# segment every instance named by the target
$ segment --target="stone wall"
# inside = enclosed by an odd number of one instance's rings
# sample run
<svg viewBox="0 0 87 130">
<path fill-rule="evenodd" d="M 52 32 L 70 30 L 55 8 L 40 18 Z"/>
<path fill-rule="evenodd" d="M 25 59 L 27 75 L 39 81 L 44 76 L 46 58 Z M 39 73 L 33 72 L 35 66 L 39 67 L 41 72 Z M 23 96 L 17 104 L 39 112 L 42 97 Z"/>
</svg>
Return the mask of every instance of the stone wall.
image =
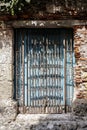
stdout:
<svg viewBox="0 0 87 130">
<path fill-rule="evenodd" d="M 76 61 L 75 72 L 75 77 L 74 75 L 75 83 L 75 88 L 74 95 L 74 99 L 76 99 L 76 101 L 74 103 L 74 108 L 76 112 L 76 113 L 84 115 L 87 113 L 87 26 L 75 26 L 74 29 L 74 48 Z"/>
<path fill-rule="evenodd" d="M 0 22 L 0 99 L 7 99 L 12 97 L 12 94 L 13 80 L 12 68 L 13 60 L 12 62 L 13 58 L 12 60 L 13 55 L 12 52 L 13 54 L 12 50 L 13 48 L 12 45 L 13 47 L 12 43 L 13 43 L 12 41 L 13 37 L 12 39 L 13 35 L 13 30 L 11 28 L 7 28 L 5 24 L 3 23 L 5 22 Z"/>
<path fill-rule="evenodd" d="M 80 98 L 78 99 L 82 98 L 87 99 L 87 26 L 77 26 L 73 29 L 75 29 L 74 32 L 74 37 L 75 53 L 76 60 L 75 75 L 75 79 L 77 94 L 76 93 L 76 98 Z"/>
<path fill-rule="evenodd" d="M 5 122 L 7 120 L 8 122 L 15 119 L 17 111 L 17 107 L 16 102 L 12 100 L 13 94 L 13 30 L 11 28 L 7 27 L 5 23 L 1 21 L 0 24 L 0 114 L 5 118 L 3 118 Z"/>
</svg>

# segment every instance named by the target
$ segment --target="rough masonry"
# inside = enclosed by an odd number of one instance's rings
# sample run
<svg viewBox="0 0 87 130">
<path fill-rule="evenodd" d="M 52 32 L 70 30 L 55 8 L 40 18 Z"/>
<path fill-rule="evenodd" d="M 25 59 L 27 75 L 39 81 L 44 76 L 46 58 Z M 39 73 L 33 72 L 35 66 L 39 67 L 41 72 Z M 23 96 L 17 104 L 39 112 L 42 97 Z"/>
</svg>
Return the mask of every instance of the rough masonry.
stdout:
<svg viewBox="0 0 87 130">
<path fill-rule="evenodd" d="M 13 30 L 11 28 L 7 28 L 3 21 L 1 21 L 0 24 L 0 114 L 6 118 L 6 120 L 10 121 L 15 119 L 17 111 L 16 113 L 16 103 L 17 102 L 13 101 Z"/>
<path fill-rule="evenodd" d="M 75 107 L 77 112 L 78 112 L 78 114 L 84 113 L 84 110 L 86 115 L 87 113 L 87 50 L 86 52 L 87 48 L 87 26 L 77 26 L 75 27 L 74 28 L 74 48 L 76 61 L 75 72 L 74 70 L 75 78 L 74 76 L 75 82 L 75 89 L 74 94 L 75 94 L 74 98 L 78 100 L 75 101 L 75 105 L 77 105 L 73 107 Z"/>
</svg>

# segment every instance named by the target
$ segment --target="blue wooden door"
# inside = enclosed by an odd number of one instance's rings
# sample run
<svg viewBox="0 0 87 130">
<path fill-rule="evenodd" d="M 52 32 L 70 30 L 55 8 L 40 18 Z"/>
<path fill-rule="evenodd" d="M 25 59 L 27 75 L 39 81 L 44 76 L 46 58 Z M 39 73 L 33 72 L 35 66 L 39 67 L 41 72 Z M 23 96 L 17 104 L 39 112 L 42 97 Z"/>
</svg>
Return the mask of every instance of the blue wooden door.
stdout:
<svg viewBox="0 0 87 130">
<path fill-rule="evenodd" d="M 32 113 L 58 113 L 70 110 L 73 97 L 73 67 L 75 60 L 74 62 L 73 43 L 73 36 L 72 29 L 16 29 L 15 32 L 15 77 L 15 98 L 18 99 L 19 106 L 25 108 L 27 112 Z"/>
</svg>

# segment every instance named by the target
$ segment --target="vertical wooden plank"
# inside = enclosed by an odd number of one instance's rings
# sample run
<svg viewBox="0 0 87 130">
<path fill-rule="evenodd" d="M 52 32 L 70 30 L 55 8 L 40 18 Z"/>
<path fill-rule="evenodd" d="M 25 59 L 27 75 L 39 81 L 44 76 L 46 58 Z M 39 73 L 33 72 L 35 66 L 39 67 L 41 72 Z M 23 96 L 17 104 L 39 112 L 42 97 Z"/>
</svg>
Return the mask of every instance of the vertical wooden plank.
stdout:
<svg viewBox="0 0 87 130">
<path fill-rule="evenodd" d="M 16 38 L 17 39 L 16 48 L 16 61 L 17 59 L 16 64 L 16 80 L 17 82 L 16 83 L 17 87 L 16 88 L 17 94 L 16 94 L 18 101 L 19 106 L 21 103 L 21 38 L 20 31 L 17 31 L 16 29 L 16 35 L 17 33 Z M 19 36 L 18 38 L 17 36 L 18 34 Z"/>
<path fill-rule="evenodd" d="M 32 64 L 31 66 L 32 58 L 32 46 L 33 42 L 32 35 L 31 33 L 30 35 L 30 73 L 29 71 L 30 75 L 30 110 L 31 112 L 32 103 L 32 99 L 31 101 L 32 97 Z M 30 34 L 31 32 L 31 31 L 30 29 Z"/>
<path fill-rule="evenodd" d="M 57 66 L 56 61 L 56 57 L 57 59 L 56 53 L 57 45 L 56 44 L 56 40 L 55 42 L 55 48 L 54 46 L 55 50 L 55 102 L 56 112 L 57 114 L 57 95 L 58 97 L 57 92 L 57 71 L 56 64 Z M 55 37 L 55 39 L 56 39 L 56 38 Z"/>
<path fill-rule="evenodd" d="M 27 102 L 28 104 L 27 97 L 28 97 L 27 90 L 27 39 L 26 30 L 24 30 L 24 105 L 27 106 L 28 105 Z"/>
<path fill-rule="evenodd" d="M 23 78 L 22 74 L 23 76 L 22 63 L 22 34 L 20 30 L 20 84 L 21 82 L 20 89 L 21 93 L 19 94 L 21 95 L 20 104 L 24 105 L 23 104 Z"/>
<path fill-rule="evenodd" d="M 63 40 L 64 52 L 64 100 L 65 112 L 66 114 L 66 39 Z"/>
<path fill-rule="evenodd" d="M 25 113 L 25 106 L 24 108 L 25 104 L 25 81 L 24 77 L 25 73 L 24 66 L 24 33 L 22 33 L 22 38 L 23 36 L 22 43 L 23 41 L 22 46 L 22 56 L 23 66 L 22 64 L 23 68 L 23 113 Z"/>
<path fill-rule="evenodd" d="M 59 35 L 60 33 L 58 31 L 57 42 L 57 53 L 56 51 L 57 55 L 56 53 L 57 59 L 57 67 L 56 65 L 57 69 L 57 74 L 56 72 L 57 76 L 57 99 L 58 97 L 57 105 L 59 105 L 59 72 L 58 74 L 59 70 L 59 41 L 60 43 L 59 39 Z"/>
<path fill-rule="evenodd" d="M 31 92 L 30 88 L 31 90 L 30 85 L 30 60 L 31 56 L 30 58 L 30 52 L 31 40 L 30 31 L 28 29 L 28 62 L 27 60 L 28 64 L 28 106 L 30 106 L 30 101 L 31 93 L 30 90 Z"/>
</svg>

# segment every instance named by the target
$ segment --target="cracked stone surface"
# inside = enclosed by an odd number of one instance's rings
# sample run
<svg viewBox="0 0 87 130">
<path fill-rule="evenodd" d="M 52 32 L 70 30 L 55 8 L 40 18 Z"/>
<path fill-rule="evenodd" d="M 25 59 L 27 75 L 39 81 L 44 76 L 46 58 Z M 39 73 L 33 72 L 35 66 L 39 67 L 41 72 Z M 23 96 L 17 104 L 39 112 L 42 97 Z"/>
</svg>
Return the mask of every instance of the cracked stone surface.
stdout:
<svg viewBox="0 0 87 130">
<path fill-rule="evenodd" d="M 16 117 L 15 121 L 11 121 L 11 122 L 6 121 L 6 119 L 4 119 L 4 118 L 1 114 L 0 117 L 0 130 L 87 130 L 87 117 L 74 116 L 73 114 L 49 114 L 51 115 L 47 114 L 20 114 Z M 3 121 L 5 120 L 5 122 Z"/>
</svg>

